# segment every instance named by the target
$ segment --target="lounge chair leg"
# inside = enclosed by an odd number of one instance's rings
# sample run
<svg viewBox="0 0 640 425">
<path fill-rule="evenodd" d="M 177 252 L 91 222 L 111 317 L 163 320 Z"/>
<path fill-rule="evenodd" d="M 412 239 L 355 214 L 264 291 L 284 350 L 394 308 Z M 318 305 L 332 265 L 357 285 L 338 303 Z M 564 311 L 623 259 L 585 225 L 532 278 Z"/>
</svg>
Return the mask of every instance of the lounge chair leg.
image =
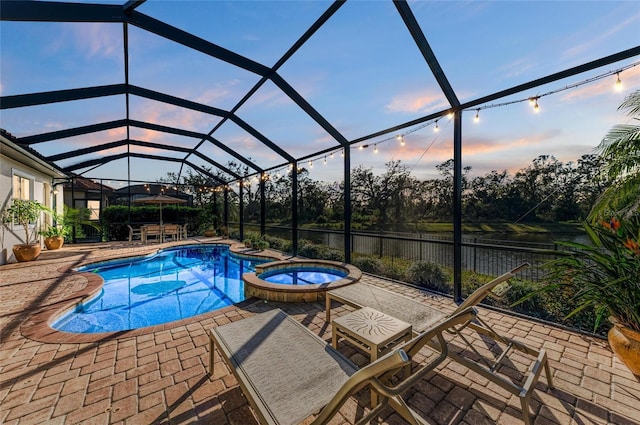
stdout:
<svg viewBox="0 0 640 425">
<path fill-rule="evenodd" d="M 214 372 L 214 342 L 212 337 L 210 335 L 209 340 L 209 355 L 210 353 L 209 360 L 209 377 L 213 376 Z"/>
<path fill-rule="evenodd" d="M 523 419 L 525 425 L 531 425 L 530 419 L 529 400 L 529 395 L 528 395 L 524 397 L 520 397 L 522 411 Z"/>
<path fill-rule="evenodd" d="M 325 319 L 326 323 L 330 323 L 331 319 L 331 299 L 327 292 L 326 296 L 325 297 L 325 313 L 326 317 Z"/>
<path fill-rule="evenodd" d="M 554 388 L 554 386 L 552 380 L 552 376 L 551 371 L 548 360 L 545 359 L 545 372 L 547 379 L 549 389 L 550 388 Z"/>
</svg>

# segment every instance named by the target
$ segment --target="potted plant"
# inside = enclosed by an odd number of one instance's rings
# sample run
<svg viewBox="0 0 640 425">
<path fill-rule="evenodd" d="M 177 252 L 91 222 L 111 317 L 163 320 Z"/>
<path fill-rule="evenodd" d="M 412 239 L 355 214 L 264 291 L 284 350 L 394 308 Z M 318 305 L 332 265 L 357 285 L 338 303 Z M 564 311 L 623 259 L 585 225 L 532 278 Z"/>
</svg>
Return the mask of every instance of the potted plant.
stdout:
<svg viewBox="0 0 640 425">
<path fill-rule="evenodd" d="M 207 237 L 212 237 L 216 235 L 216 233 L 214 227 L 211 225 L 204 230 L 204 236 Z"/>
<path fill-rule="evenodd" d="M 17 261 L 21 262 L 34 260 L 40 255 L 41 247 L 36 238 L 38 226 L 37 224 L 42 212 L 46 211 L 46 208 L 38 202 L 33 200 L 14 199 L 10 207 L 5 210 L 2 215 L 2 219 L 3 225 L 7 226 L 13 223 L 19 224 L 23 227 L 25 236 L 23 244 L 14 245 L 12 249 Z M 29 229 L 30 224 L 33 224 L 33 231 Z"/>
<path fill-rule="evenodd" d="M 47 225 L 46 228 L 40 230 L 39 234 L 44 237 L 44 242 L 48 250 L 58 249 L 62 247 L 64 242 L 64 238 L 70 235 L 73 226 L 86 225 L 99 230 L 99 226 L 90 220 L 90 210 L 86 208 L 72 208 L 64 205 L 62 214 L 48 208 L 44 208 L 45 212 L 51 216 L 54 224 Z"/>
<path fill-rule="evenodd" d="M 617 218 L 593 224 L 585 223 L 584 227 L 591 242 L 590 245 L 571 242 L 557 242 L 572 250 L 548 263 L 548 283 L 517 302 L 523 301 L 542 291 L 570 291 L 577 304 L 567 317 L 592 308 L 595 314 L 594 332 L 604 320 L 609 319 L 613 326 L 608 333 L 609 342 L 613 351 L 628 367 L 636 376 L 640 377 L 640 213 L 621 220 Z"/>
<path fill-rule="evenodd" d="M 47 225 L 46 228 L 39 231 L 39 234 L 44 237 L 44 243 L 48 250 L 54 250 L 59 249 L 63 246 L 64 242 L 64 238 L 68 235 L 69 231 L 68 227 L 60 224 L 55 225 Z"/>
</svg>

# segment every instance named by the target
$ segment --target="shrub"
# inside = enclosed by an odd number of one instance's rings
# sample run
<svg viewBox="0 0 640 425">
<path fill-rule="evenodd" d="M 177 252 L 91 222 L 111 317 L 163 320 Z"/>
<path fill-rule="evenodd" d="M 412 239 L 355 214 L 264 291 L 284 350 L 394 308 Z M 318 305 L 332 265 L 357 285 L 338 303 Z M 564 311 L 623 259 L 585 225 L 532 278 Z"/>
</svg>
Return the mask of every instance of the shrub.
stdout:
<svg viewBox="0 0 640 425">
<path fill-rule="evenodd" d="M 300 240 L 300 246 L 298 251 L 298 255 L 309 258 L 313 258 L 320 259 L 336 261 L 344 261 L 344 254 L 340 251 L 323 244 L 316 244 L 310 241 L 306 240 Z"/>
<path fill-rule="evenodd" d="M 262 239 L 257 241 L 253 244 L 256 249 L 261 251 L 269 248 L 270 246 L 269 242 L 266 241 Z"/>
<path fill-rule="evenodd" d="M 292 242 L 288 240 L 272 236 L 264 235 L 264 240 L 268 242 L 272 248 L 279 250 L 286 253 L 292 253 Z"/>
<path fill-rule="evenodd" d="M 367 256 L 362 256 L 360 257 L 356 257 L 351 259 L 353 260 L 350 262 L 364 272 L 380 275 L 383 268 L 382 263 L 379 259 Z"/>
<path fill-rule="evenodd" d="M 431 262 L 419 261 L 414 263 L 407 269 L 406 276 L 408 281 L 417 285 L 442 292 L 448 292 L 449 288 L 447 284 L 447 277 L 439 265 Z"/>
<path fill-rule="evenodd" d="M 381 275 L 391 279 L 398 280 L 404 280 L 405 276 L 405 267 L 400 264 L 392 262 L 383 262 L 381 269 Z"/>
</svg>

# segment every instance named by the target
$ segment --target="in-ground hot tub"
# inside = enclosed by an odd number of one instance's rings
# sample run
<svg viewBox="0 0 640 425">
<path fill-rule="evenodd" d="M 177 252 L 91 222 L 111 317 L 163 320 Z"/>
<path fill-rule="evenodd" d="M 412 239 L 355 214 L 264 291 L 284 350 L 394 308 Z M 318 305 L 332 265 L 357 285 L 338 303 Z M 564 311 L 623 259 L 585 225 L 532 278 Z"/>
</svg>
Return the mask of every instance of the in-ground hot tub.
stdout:
<svg viewBox="0 0 640 425">
<path fill-rule="evenodd" d="M 325 291 L 357 282 L 363 276 L 359 269 L 349 264 L 324 260 L 287 260 L 285 261 L 277 261 L 256 265 L 256 273 L 244 273 L 242 277 L 244 282 L 245 298 L 254 297 L 272 301 L 293 302 L 312 302 L 325 300 Z"/>
</svg>

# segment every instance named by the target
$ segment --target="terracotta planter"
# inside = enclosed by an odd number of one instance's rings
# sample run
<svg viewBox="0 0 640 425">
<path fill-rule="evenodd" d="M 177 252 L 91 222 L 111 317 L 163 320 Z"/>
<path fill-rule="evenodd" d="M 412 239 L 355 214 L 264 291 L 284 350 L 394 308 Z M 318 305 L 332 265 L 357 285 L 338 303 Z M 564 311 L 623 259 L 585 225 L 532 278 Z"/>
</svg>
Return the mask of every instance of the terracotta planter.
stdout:
<svg viewBox="0 0 640 425">
<path fill-rule="evenodd" d="M 25 262 L 32 261 L 38 258 L 41 252 L 41 248 L 39 244 L 21 244 L 13 246 L 13 253 L 15 257 L 18 262 Z"/>
<path fill-rule="evenodd" d="M 638 377 L 640 377 L 640 332 L 631 329 L 615 323 L 608 333 L 608 340 L 612 350 L 616 355 L 629 369 L 632 373 Z"/>
<path fill-rule="evenodd" d="M 64 242 L 64 238 L 61 236 L 54 236 L 52 237 L 48 237 L 44 239 L 44 243 L 48 250 L 54 250 L 59 249 L 63 246 Z"/>
<path fill-rule="evenodd" d="M 215 236 L 215 231 L 210 229 L 208 229 L 204 231 L 204 236 L 207 237 L 211 237 Z"/>
</svg>

